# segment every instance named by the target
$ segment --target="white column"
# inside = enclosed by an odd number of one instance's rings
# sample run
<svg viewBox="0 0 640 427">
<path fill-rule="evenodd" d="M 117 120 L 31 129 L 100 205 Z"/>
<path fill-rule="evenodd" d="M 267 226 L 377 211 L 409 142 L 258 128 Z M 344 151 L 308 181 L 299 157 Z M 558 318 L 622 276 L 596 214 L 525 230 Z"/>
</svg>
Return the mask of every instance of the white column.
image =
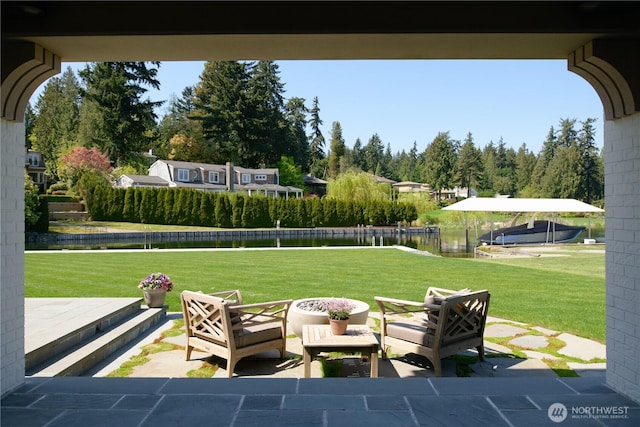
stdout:
<svg viewBox="0 0 640 427">
<path fill-rule="evenodd" d="M 0 381 L 1 385 L 1 394 L 4 395 L 21 385 L 24 381 L 25 368 L 24 325 L 24 134 L 25 130 L 24 123 L 10 121 L 0 119 L 0 185 L 1 189 L 0 222 L 1 237 L 0 254 L 1 261 L 0 272 L 0 323 L 1 327 L 0 338 L 1 349 L 0 353 L 1 365 Z"/>
<path fill-rule="evenodd" d="M 607 372 L 607 383 L 617 391 L 628 396 L 636 401 L 640 401 L 640 112 L 633 115 L 605 123 L 605 154 L 606 266 Z"/>
</svg>

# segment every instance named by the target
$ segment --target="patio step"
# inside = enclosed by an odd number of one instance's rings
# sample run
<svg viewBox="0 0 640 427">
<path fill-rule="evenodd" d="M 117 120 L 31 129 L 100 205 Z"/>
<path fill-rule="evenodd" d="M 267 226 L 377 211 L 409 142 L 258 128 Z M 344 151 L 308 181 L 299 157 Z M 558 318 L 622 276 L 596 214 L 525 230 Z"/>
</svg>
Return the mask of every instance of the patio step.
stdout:
<svg viewBox="0 0 640 427">
<path fill-rule="evenodd" d="M 80 376 L 105 359 L 135 339 L 147 330 L 160 322 L 166 315 L 166 308 L 141 308 L 139 300 L 136 309 L 133 311 L 128 307 L 113 313 L 97 321 L 82 327 L 62 339 L 66 343 L 58 346 L 51 346 L 47 349 L 42 350 L 36 359 L 44 359 L 39 363 L 26 368 L 26 377 Z"/>
</svg>

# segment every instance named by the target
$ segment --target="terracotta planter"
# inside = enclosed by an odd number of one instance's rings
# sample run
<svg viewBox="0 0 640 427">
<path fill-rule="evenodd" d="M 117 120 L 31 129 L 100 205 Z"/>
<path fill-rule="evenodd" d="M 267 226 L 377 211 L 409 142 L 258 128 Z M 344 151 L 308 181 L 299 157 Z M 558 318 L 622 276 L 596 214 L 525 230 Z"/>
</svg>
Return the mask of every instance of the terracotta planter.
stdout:
<svg viewBox="0 0 640 427">
<path fill-rule="evenodd" d="M 349 323 L 349 319 L 343 320 L 341 320 L 329 319 L 330 328 L 333 335 L 343 335 L 346 333 L 347 327 Z"/>
<path fill-rule="evenodd" d="M 164 306 L 165 299 L 166 295 L 166 291 L 161 289 L 155 289 L 153 290 L 143 290 L 143 293 L 145 302 L 149 308 L 160 308 Z"/>
</svg>

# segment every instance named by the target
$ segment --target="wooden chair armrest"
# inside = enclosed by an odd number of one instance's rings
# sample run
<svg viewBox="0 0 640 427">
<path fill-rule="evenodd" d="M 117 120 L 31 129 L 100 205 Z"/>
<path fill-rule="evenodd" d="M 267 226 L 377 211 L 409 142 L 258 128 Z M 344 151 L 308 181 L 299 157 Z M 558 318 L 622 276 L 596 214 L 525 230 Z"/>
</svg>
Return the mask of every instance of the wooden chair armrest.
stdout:
<svg viewBox="0 0 640 427">
<path fill-rule="evenodd" d="M 423 313 L 430 310 L 439 310 L 441 306 L 429 304 L 422 302 L 375 296 L 374 298 L 381 312 L 383 319 L 389 316 L 393 316 L 403 314 Z"/>
<path fill-rule="evenodd" d="M 378 301 L 382 302 L 387 303 L 395 305 L 410 306 L 420 306 L 420 307 L 424 306 L 424 302 L 421 302 L 406 300 L 392 298 L 377 296 L 375 296 L 374 299 L 377 303 Z"/>
<path fill-rule="evenodd" d="M 239 290 L 228 290 L 224 291 L 220 291 L 212 293 L 209 293 L 206 295 L 218 297 L 227 300 L 232 301 L 236 301 L 237 304 L 242 304 L 242 298 Z"/>
<path fill-rule="evenodd" d="M 258 303 L 237 305 L 229 305 L 229 311 L 231 312 L 238 313 L 242 318 L 242 323 L 245 325 L 251 325 L 267 323 L 277 321 L 282 322 L 286 322 L 286 320 L 289 308 L 293 301 L 290 299 L 288 300 L 281 300 Z"/>
</svg>

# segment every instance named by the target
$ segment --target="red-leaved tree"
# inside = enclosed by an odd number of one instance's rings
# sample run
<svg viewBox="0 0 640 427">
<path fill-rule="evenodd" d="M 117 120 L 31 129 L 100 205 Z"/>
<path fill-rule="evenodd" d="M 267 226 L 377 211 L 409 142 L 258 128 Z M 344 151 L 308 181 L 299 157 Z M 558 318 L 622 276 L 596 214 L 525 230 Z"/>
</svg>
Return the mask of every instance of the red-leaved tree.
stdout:
<svg viewBox="0 0 640 427">
<path fill-rule="evenodd" d="M 108 157 L 104 154 L 94 147 L 90 149 L 80 146 L 76 146 L 61 156 L 58 163 L 58 174 L 60 178 L 68 183 L 68 188 L 74 188 L 80 178 L 84 173 L 89 172 L 99 175 L 106 176 L 111 170 L 111 165 Z"/>
</svg>

